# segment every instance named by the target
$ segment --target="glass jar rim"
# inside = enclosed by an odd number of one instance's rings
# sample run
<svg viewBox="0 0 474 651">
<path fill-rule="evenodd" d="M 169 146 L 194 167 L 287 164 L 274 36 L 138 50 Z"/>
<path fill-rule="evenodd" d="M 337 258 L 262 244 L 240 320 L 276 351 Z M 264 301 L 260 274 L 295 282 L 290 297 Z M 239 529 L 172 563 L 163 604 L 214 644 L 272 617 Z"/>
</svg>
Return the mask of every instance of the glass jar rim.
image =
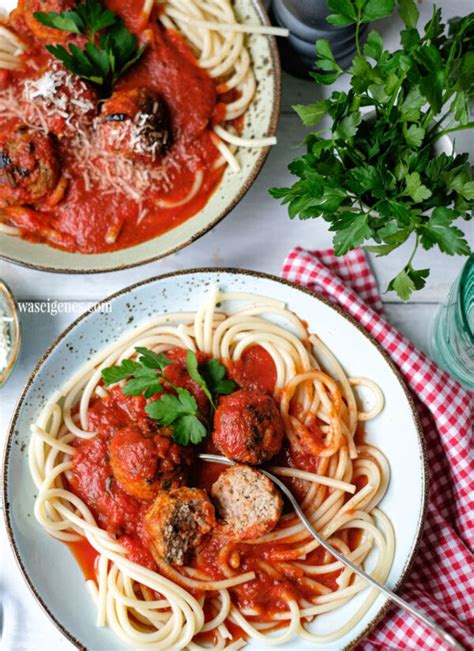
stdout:
<svg viewBox="0 0 474 651">
<path fill-rule="evenodd" d="M 468 313 L 467 294 L 467 290 L 469 286 L 470 275 L 472 274 L 473 276 L 471 283 L 473 290 L 474 288 L 474 253 L 471 254 L 465 264 L 461 274 L 459 290 L 460 296 L 461 315 L 462 317 L 464 330 L 468 333 L 471 343 L 474 343 L 474 333 L 469 322 Z M 474 300 L 472 297 L 470 301 Z"/>
</svg>

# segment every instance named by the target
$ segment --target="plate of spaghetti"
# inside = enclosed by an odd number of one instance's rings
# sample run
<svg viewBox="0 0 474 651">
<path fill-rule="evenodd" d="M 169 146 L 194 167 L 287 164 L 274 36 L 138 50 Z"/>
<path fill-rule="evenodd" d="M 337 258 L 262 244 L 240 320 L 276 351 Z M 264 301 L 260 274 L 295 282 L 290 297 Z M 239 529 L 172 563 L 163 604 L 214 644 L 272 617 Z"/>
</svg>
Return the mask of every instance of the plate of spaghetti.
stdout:
<svg viewBox="0 0 474 651">
<path fill-rule="evenodd" d="M 186 246 L 215 225 L 238 203 L 255 179 L 271 146 L 275 144 L 280 98 L 280 69 L 275 37 L 286 31 L 271 26 L 258 0 L 118 0 L 19 0 L 18 6 L 0 20 L 0 257 L 47 271 L 79 273 L 121 269 L 154 260 Z"/>
<path fill-rule="evenodd" d="M 417 546 L 423 522 L 427 485 L 422 435 L 412 402 L 399 374 L 384 352 L 343 312 L 315 294 L 271 276 L 236 270 L 193 270 L 159 277 L 120 291 L 77 320 L 52 346 L 30 377 L 13 417 L 5 457 L 5 508 L 8 533 L 21 570 L 40 603 L 67 638 L 81 649 L 260 649 L 277 645 L 287 650 L 352 648 L 382 616 L 389 604 L 317 545 L 262 469 L 270 470 L 288 485 L 315 527 L 331 544 L 395 590 L 404 577 Z M 199 455 L 216 454 L 234 461 L 233 465 L 209 463 Z"/>
</svg>

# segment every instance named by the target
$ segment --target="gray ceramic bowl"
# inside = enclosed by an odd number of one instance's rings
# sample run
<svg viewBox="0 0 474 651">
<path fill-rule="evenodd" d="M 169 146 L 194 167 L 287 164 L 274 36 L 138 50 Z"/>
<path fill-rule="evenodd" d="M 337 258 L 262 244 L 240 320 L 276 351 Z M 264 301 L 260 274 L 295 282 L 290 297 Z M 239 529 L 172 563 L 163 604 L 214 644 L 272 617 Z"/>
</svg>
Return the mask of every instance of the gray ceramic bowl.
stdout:
<svg viewBox="0 0 474 651">
<path fill-rule="evenodd" d="M 170 254 L 188 245 L 212 228 L 234 208 L 251 186 L 265 161 L 269 148 L 257 149 L 241 148 L 238 154 L 241 170 L 237 173 L 227 168 L 218 187 L 204 208 L 191 218 L 173 229 L 155 238 L 131 247 L 114 252 L 97 254 L 72 253 L 53 248 L 45 244 L 35 243 L 7 234 L 0 234 L 0 258 L 43 271 L 67 273 L 95 273 L 120 270 L 150 262 Z M 274 37 L 249 36 L 247 43 L 253 60 L 259 90 L 245 116 L 242 135 L 249 138 L 275 135 L 278 123 L 281 93 L 280 64 L 277 46 Z M 271 24 L 259 0 L 236 0 L 234 8 L 241 21 L 250 24 Z"/>
</svg>

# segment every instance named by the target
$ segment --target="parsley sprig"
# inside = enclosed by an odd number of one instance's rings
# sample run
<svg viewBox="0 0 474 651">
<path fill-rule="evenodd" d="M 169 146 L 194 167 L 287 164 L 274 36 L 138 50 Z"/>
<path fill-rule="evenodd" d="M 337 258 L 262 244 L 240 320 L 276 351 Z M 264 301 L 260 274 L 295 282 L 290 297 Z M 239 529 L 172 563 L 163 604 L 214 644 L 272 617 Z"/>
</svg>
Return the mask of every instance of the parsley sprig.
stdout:
<svg viewBox="0 0 474 651">
<path fill-rule="evenodd" d="M 358 40 L 361 24 L 392 14 L 395 0 L 327 0 L 331 12 L 328 21 L 335 25 L 355 24 L 357 53 L 349 70 L 350 89 L 346 91 L 334 91 L 329 98 L 306 105 L 293 106 L 305 125 L 314 127 L 326 114 L 331 120 L 330 128 L 311 133 L 305 140 L 306 154 L 293 160 L 288 170 L 299 179 L 290 187 L 270 189 L 271 194 L 287 205 L 290 218 L 308 219 L 321 217 L 331 225 L 335 255 L 341 255 L 371 240 L 376 244 L 365 247 L 379 257 L 389 254 L 411 238 L 414 249 L 404 268 L 387 286 L 405 300 L 425 285 L 430 269 L 416 269 L 412 264 L 419 245 L 427 250 L 435 246 L 448 255 L 469 255 L 470 248 L 456 220 L 471 218 L 474 205 L 474 182 L 467 154 L 435 154 L 433 146 L 442 135 L 474 127 L 474 123 L 469 117 L 469 104 L 474 98 L 474 14 L 450 21 L 449 26 L 442 22 L 441 11 L 435 7 L 431 19 L 422 31 L 417 28 L 419 13 L 414 0 L 399 0 L 399 11 L 406 28 L 401 33 L 401 48 L 393 53 L 385 50 L 383 41 L 378 31 L 371 31 L 364 45 Z M 318 84 L 329 85 L 345 73 L 335 60 L 327 40 L 318 40 L 315 47 L 317 71 L 311 74 Z M 362 108 L 375 111 L 373 120 L 364 120 Z"/>
<path fill-rule="evenodd" d="M 165 355 L 143 347 L 134 348 L 139 354 L 137 360 L 123 359 L 119 365 L 103 369 L 101 373 L 105 384 L 109 385 L 123 380 L 127 380 L 121 391 L 126 395 L 134 396 L 142 395 L 147 399 L 162 392 L 167 384 L 175 391 L 175 394 L 166 394 L 146 405 L 145 412 L 162 427 L 171 426 L 173 430 L 173 440 L 182 445 L 199 443 L 208 435 L 208 424 L 205 417 L 199 410 L 194 396 L 187 390 L 175 385 L 164 373 L 165 369 L 175 361 Z M 236 387 L 235 383 L 226 377 L 226 369 L 217 359 L 212 358 L 200 370 L 196 354 L 188 349 L 186 357 L 186 368 L 189 375 L 203 390 L 211 405 L 211 416 L 216 406 L 216 395 L 232 393 Z"/>
<path fill-rule="evenodd" d="M 47 45 L 46 49 L 64 64 L 66 68 L 80 77 L 101 87 L 106 95 L 110 92 L 117 81 L 142 55 L 146 45 L 138 47 L 137 37 L 128 31 L 117 14 L 104 8 L 99 0 L 84 0 L 72 10 L 61 12 L 34 12 L 34 18 L 40 23 L 51 28 L 71 33 L 84 35 L 88 41 L 82 49 L 72 42 L 66 48 L 61 45 Z"/>
</svg>

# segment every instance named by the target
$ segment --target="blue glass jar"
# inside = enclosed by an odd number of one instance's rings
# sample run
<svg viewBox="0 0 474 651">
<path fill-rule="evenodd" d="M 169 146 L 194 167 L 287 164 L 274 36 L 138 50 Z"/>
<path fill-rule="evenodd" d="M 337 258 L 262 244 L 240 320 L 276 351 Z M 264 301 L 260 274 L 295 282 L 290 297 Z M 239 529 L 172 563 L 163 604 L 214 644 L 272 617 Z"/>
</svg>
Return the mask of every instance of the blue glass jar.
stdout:
<svg viewBox="0 0 474 651">
<path fill-rule="evenodd" d="M 430 343 L 430 351 L 431 357 L 457 380 L 467 388 L 474 391 L 474 254 L 471 254 L 458 278 L 451 288 L 447 298 L 438 313 L 435 320 Z"/>
</svg>

